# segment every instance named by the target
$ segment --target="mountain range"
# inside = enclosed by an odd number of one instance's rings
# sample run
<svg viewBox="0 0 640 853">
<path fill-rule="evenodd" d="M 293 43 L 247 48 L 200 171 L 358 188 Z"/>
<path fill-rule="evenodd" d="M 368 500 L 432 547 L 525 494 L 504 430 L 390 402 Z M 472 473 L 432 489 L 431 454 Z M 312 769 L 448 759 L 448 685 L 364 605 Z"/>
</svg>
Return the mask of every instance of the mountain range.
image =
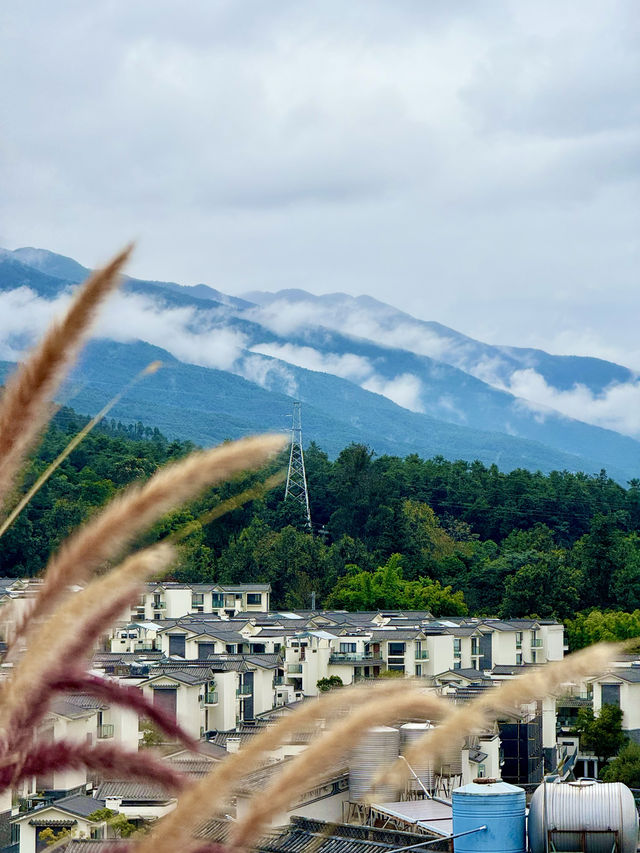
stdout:
<svg viewBox="0 0 640 853">
<path fill-rule="evenodd" d="M 597 424 L 568 416 L 540 399 L 569 403 L 579 396 L 598 401 L 619 389 L 635 388 L 637 379 L 629 368 L 596 358 L 551 355 L 541 350 L 489 345 L 435 322 L 423 321 L 368 296 L 354 297 L 339 293 L 316 296 L 301 290 L 246 293 L 240 299 L 203 284 L 191 287 L 175 283 L 127 278 L 121 295 L 116 296 L 63 392 L 62 401 L 87 414 L 94 414 L 151 360 L 162 360 L 164 368 L 135 387 L 112 411 L 115 418 L 156 426 L 167 435 L 206 444 L 264 429 L 287 429 L 294 399 L 302 402 L 304 436 L 334 455 L 352 441 L 367 443 L 376 453 L 434 455 L 498 465 L 503 471 L 518 468 L 598 472 L 603 468 L 621 482 L 640 476 L 640 440 Z M 43 327 L 53 310 L 90 271 L 72 259 L 41 249 L 0 250 L 0 375 L 4 375 Z M 533 398 L 517 391 L 533 389 Z"/>
</svg>

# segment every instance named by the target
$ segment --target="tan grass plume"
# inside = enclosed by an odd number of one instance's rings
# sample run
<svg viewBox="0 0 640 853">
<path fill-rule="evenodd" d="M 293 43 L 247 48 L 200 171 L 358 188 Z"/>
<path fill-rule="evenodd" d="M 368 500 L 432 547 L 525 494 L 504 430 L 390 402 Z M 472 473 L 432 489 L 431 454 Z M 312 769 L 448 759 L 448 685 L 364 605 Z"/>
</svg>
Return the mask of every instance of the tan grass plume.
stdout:
<svg viewBox="0 0 640 853">
<path fill-rule="evenodd" d="M 323 695 L 317 699 L 309 699 L 297 710 L 257 734 L 246 747 L 228 757 L 211 771 L 205 778 L 193 786 L 181 796 L 175 811 L 163 818 L 155 831 L 136 848 L 136 853 L 173 853 L 177 850 L 185 851 L 190 843 L 193 827 L 204 819 L 220 813 L 225 809 L 241 779 L 257 768 L 264 759 L 266 753 L 278 747 L 294 733 L 312 730 L 320 720 L 326 720 L 346 710 L 396 697 L 406 690 L 406 682 L 391 681 L 374 685 L 339 689 Z"/>
<path fill-rule="evenodd" d="M 49 673 L 55 673 L 71 659 L 76 667 L 81 659 L 92 654 L 95 640 L 108 626 L 127 601 L 139 594 L 141 583 L 148 578 L 166 569 L 175 557 L 175 548 L 163 542 L 131 556 L 108 574 L 95 579 L 83 590 L 75 594 L 59 607 L 52 618 L 39 625 L 30 635 L 30 642 L 24 654 L 12 669 L 10 678 L 0 684 L 0 736 L 16 729 L 15 718 L 30 713 L 29 709 L 43 700 L 42 693 L 46 696 Z"/>
<path fill-rule="evenodd" d="M 133 486 L 110 502 L 103 510 L 64 542 L 60 550 L 49 562 L 40 588 L 28 616 L 29 624 L 49 613 L 60 600 L 69 594 L 69 584 L 82 584 L 99 565 L 122 552 L 136 536 L 173 508 L 195 497 L 207 487 L 228 479 L 240 472 L 259 468 L 286 444 L 287 439 L 280 435 L 264 435 L 226 443 L 211 450 L 193 453 L 184 459 L 164 467 L 143 485 Z"/>
<path fill-rule="evenodd" d="M 119 254 L 104 268 L 93 273 L 76 293 L 64 319 L 52 324 L 43 339 L 6 382 L 0 403 L 0 504 L 5 502 L 27 453 L 34 444 L 50 417 L 50 405 L 53 395 L 76 357 L 101 302 L 120 283 L 119 272 L 131 253 L 130 246 Z"/>
<path fill-rule="evenodd" d="M 339 760 L 343 759 L 370 727 L 385 724 L 408 718 L 437 719 L 445 717 L 451 710 L 451 705 L 435 694 L 408 686 L 405 681 L 401 692 L 381 700 L 372 695 L 372 700 L 356 710 L 315 741 L 302 753 L 295 757 L 266 789 L 252 799 L 248 805 L 246 817 L 234 824 L 230 838 L 231 845 L 237 848 L 245 848 L 261 837 L 270 820 L 285 810 L 303 790 L 307 790 Z"/>
<path fill-rule="evenodd" d="M 494 689 L 489 689 L 475 699 L 458 708 L 443 722 L 414 743 L 404 756 L 410 765 L 418 765 L 427 758 L 436 761 L 443 757 L 454 741 L 461 741 L 467 736 L 484 728 L 499 715 L 518 713 L 521 706 L 557 693 L 567 684 L 589 676 L 596 676 L 605 669 L 620 649 L 619 644 L 601 643 L 574 653 L 561 660 L 545 664 L 536 669 L 532 669 Z M 373 785 L 391 784 L 399 788 L 404 784 L 408 773 L 407 763 L 398 759 L 389 769 L 382 768 Z"/>
</svg>

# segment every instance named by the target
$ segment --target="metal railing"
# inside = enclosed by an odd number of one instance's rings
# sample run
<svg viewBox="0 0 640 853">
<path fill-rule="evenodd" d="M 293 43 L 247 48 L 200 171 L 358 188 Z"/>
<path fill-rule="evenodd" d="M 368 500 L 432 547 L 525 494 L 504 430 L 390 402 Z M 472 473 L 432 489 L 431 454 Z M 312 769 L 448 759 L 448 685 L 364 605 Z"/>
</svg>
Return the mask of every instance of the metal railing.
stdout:
<svg viewBox="0 0 640 853">
<path fill-rule="evenodd" d="M 104 724 L 97 727 L 97 735 L 98 739 L 106 739 L 114 737 L 114 724 Z"/>
<path fill-rule="evenodd" d="M 415 660 L 428 660 L 429 658 L 429 654 L 428 650 L 416 650 L 415 655 Z"/>
<path fill-rule="evenodd" d="M 302 664 L 298 663 L 299 664 L 287 664 L 287 672 L 291 674 L 301 674 L 303 671 Z"/>
<path fill-rule="evenodd" d="M 531 648 L 541 648 L 543 644 L 542 639 L 540 638 L 532 638 L 531 641 Z"/>
<path fill-rule="evenodd" d="M 375 661 L 382 661 L 383 659 L 380 653 L 353 653 L 331 652 L 329 659 L 329 663 L 365 663 Z"/>
<path fill-rule="evenodd" d="M 251 695 L 252 689 L 250 685 L 242 685 L 241 687 L 237 688 L 236 693 L 238 697 Z"/>
<path fill-rule="evenodd" d="M 217 704 L 219 700 L 218 699 L 218 691 L 205 691 L 205 704 L 210 705 Z"/>
</svg>

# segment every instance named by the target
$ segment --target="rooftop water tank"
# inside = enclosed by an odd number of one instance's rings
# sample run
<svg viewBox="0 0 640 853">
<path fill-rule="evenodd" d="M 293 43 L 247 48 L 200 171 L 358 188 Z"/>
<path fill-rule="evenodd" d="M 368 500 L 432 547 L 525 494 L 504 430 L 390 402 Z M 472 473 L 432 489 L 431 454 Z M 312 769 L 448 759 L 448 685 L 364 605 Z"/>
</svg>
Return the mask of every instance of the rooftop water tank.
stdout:
<svg viewBox="0 0 640 853">
<path fill-rule="evenodd" d="M 382 768 L 390 765 L 398 758 L 400 735 L 398 729 L 384 726 L 369 728 L 352 751 L 349 770 L 349 798 L 353 803 L 361 800 L 368 794 L 375 776 Z M 375 797 L 378 802 L 385 802 L 395 800 L 397 792 L 393 786 L 376 787 Z"/>
<path fill-rule="evenodd" d="M 417 741 L 423 737 L 429 730 L 433 728 L 430 723 L 406 723 L 400 727 L 401 745 L 401 753 L 404 755 L 413 745 Z M 433 790 L 435 786 L 435 775 L 432 760 L 425 758 L 418 764 L 412 764 L 411 768 L 415 773 L 424 787 L 429 791 Z M 413 791 L 421 791 L 422 789 L 418 781 L 411 775 L 408 781 L 408 790 Z"/>
<path fill-rule="evenodd" d="M 470 833 L 459 838 L 454 838 L 454 853 L 525 853 L 526 847 L 525 817 L 526 797 L 523 789 L 505 782 L 493 780 L 477 780 L 452 791 L 453 813 L 453 835 L 486 826 L 485 830 Z"/>
<path fill-rule="evenodd" d="M 568 783 L 542 784 L 535 791 L 530 804 L 528 828 L 530 853 L 542 853 L 553 848 L 565 851 L 583 851 L 587 853 L 610 853 L 614 849 L 619 853 L 635 853 L 638 841 L 638 816 L 633 796 L 630 790 L 622 783 L 600 783 L 589 780 Z"/>
</svg>

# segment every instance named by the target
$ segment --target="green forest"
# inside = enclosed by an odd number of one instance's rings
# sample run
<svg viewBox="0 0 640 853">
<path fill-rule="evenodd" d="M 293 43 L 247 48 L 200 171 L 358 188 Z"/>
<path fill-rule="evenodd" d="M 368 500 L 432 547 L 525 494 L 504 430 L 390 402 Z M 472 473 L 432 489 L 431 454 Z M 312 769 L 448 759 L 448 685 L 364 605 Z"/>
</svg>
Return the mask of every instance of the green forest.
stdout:
<svg viewBox="0 0 640 853">
<path fill-rule="evenodd" d="M 379 456 L 363 445 L 348 445 L 333 462 L 321 448 L 312 443 L 305 452 L 313 531 L 308 532 L 299 504 L 283 500 L 284 486 L 229 512 L 209 525 L 198 520 L 213 507 L 264 478 L 264 474 L 247 476 L 206 493 L 199 501 L 167 517 L 145 537 L 146 544 L 190 524 L 191 530 L 171 579 L 193 582 L 270 582 L 274 608 L 309 608 L 313 591 L 319 607 L 338 609 L 427 609 L 437 616 L 456 615 L 555 618 L 565 621 L 570 647 L 577 648 L 601 639 L 623 639 L 640 635 L 640 480 L 632 480 L 625 489 L 602 472 L 597 476 L 556 471 L 548 475 L 518 469 L 505 475 L 495 466 L 434 458 Z M 155 429 L 109 421 L 96 428 L 64 462 L 0 540 L 0 575 L 29 576 L 42 571 L 49 555 L 72 530 L 124 486 L 149 476 L 161 465 L 194 449 L 190 443 L 169 441 Z M 26 490 L 88 420 L 67 409 L 59 411 L 26 469 L 20 491 Z M 285 455 L 272 464 L 272 473 L 286 465 Z"/>
</svg>

